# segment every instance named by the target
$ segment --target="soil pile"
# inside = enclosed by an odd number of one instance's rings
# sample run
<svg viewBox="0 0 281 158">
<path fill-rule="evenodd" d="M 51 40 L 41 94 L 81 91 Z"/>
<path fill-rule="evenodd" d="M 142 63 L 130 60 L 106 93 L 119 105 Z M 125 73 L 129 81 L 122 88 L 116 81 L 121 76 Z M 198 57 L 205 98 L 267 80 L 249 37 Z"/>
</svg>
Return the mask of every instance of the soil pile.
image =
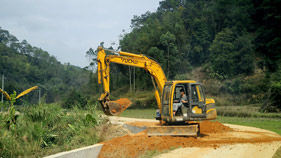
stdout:
<svg viewBox="0 0 281 158">
<path fill-rule="evenodd" d="M 113 138 L 122 136 L 127 135 L 132 133 L 127 129 L 125 128 L 120 127 L 122 126 L 120 125 L 116 125 L 109 123 L 105 123 L 107 124 L 104 124 L 100 126 L 98 126 L 97 131 L 98 129 L 99 137 L 100 141 L 105 141 L 113 139 Z"/>
<path fill-rule="evenodd" d="M 200 129 L 203 134 L 202 136 L 196 138 L 194 137 L 183 137 L 161 136 L 153 136 L 151 137 L 147 136 L 146 131 L 133 135 L 127 135 L 120 137 L 114 138 L 110 140 L 102 142 L 104 145 L 99 155 L 99 158 L 120 157 L 137 157 L 143 154 L 147 151 L 155 151 L 153 150 L 161 151 L 181 147 L 211 147 L 216 148 L 223 144 L 251 143 L 260 143 L 277 141 L 281 141 L 281 137 L 277 135 L 262 132 L 240 131 L 236 131 L 218 122 L 205 121 L 200 124 Z M 135 122 L 130 124 L 134 124 L 142 126 L 145 125 L 147 126 L 150 125 L 156 126 L 154 125 L 158 123 L 146 122 Z"/>
<path fill-rule="evenodd" d="M 232 131 L 232 129 L 224 125 L 219 122 L 215 121 L 217 122 L 206 121 L 202 121 L 200 124 L 200 133 L 202 134 L 217 133 L 221 133 L 225 132 Z"/>
<path fill-rule="evenodd" d="M 206 121 L 202 121 L 201 123 L 200 121 L 200 132 L 204 134 L 213 133 L 220 133 L 230 131 L 232 131 L 232 129 L 224 125 L 219 122 L 215 121 L 217 122 Z M 135 121 L 137 122 L 133 122 L 127 123 L 127 124 L 135 126 L 143 127 L 144 126 L 148 127 L 151 126 L 163 126 L 158 122 L 147 122 Z"/>
</svg>

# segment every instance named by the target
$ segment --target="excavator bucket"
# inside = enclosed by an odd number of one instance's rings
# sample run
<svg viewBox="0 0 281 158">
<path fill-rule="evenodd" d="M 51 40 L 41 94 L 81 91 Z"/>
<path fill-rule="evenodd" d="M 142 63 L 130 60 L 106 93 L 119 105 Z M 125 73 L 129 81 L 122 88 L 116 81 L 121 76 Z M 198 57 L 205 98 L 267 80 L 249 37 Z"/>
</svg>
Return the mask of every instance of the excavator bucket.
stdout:
<svg viewBox="0 0 281 158">
<path fill-rule="evenodd" d="M 129 107 L 132 103 L 129 99 L 125 98 L 121 98 L 115 101 L 109 101 L 107 114 L 114 116 L 121 114 L 121 113 Z"/>
<path fill-rule="evenodd" d="M 153 126 L 147 127 L 147 135 L 150 136 L 195 136 L 196 138 L 197 134 L 198 136 L 199 130 L 198 124 L 193 124 L 195 125 L 175 126 Z"/>
</svg>

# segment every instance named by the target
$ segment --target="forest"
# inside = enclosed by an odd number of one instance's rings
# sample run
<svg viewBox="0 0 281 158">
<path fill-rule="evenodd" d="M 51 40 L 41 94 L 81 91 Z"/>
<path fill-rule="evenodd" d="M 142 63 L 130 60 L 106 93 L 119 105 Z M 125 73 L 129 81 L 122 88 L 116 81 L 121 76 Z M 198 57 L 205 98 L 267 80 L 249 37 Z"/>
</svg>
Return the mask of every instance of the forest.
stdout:
<svg viewBox="0 0 281 158">
<path fill-rule="evenodd" d="M 70 63 L 63 64 L 59 62 L 56 58 L 40 48 L 35 47 L 30 44 L 25 40 L 20 42 L 16 37 L 12 35 L 6 30 L 0 29 L 0 67 L 1 79 L 4 74 L 4 90 L 11 94 L 15 91 L 19 93 L 24 90 L 35 85 L 39 86 L 41 97 L 40 95 L 41 100 L 47 103 L 51 103 L 60 101 L 70 92 L 74 90 L 79 90 L 84 88 L 88 82 L 90 73 L 90 72 L 85 69 L 75 66 L 68 64 Z M 31 93 L 20 100 L 18 100 L 17 104 L 21 104 L 38 103 L 39 99 L 39 89 L 37 92 Z"/>
<path fill-rule="evenodd" d="M 217 89 L 208 93 L 212 96 L 227 94 L 231 95 L 235 104 L 258 104 L 262 106 L 261 110 L 276 111 L 276 107 L 281 108 L 280 96 L 281 88 L 281 66 L 280 61 L 281 53 L 281 36 L 280 32 L 281 20 L 281 15 L 277 6 L 281 6 L 281 1 L 275 1 L 265 0 L 261 1 L 251 0 L 217 0 L 213 1 L 207 0 L 165 0 L 160 2 L 156 12 L 147 12 L 139 16 L 135 16 L 131 21 L 131 31 L 121 35 L 120 44 L 120 50 L 140 54 L 144 54 L 153 58 L 159 62 L 164 70 L 168 79 L 194 79 L 197 74 L 205 74 L 197 79 L 203 83 L 208 80 L 204 86 L 212 88 L 211 85 Z M 142 70 L 116 65 L 112 70 L 113 77 L 112 82 L 113 88 L 117 85 L 124 84 L 124 79 L 127 79 L 127 84 L 131 83 L 130 89 L 137 91 L 152 89 L 152 83 L 150 77 Z M 93 59 L 93 66 L 95 63 L 95 52 L 91 48 L 87 53 L 92 55 Z"/>
<path fill-rule="evenodd" d="M 204 84 L 208 95 L 223 98 L 230 98 L 229 102 L 235 105 L 242 104 L 258 104 L 262 111 L 278 111 L 281 107 L 281 74 L 280 53 L 281 49 L 280 16 L 278 9 L 281 2 L 266 0 L 261 1 L 251 0 L 217 0 L 213 1 L 207 0 L 165 0 L 159 2 L 159 6 L 156 12 L 147 12 L 139 16 L 135 16 L 131 21 L 131 30 L 122 34 L 119 43 L 119 50 L 140 54 L 144 54 L 158 61 L 164 70 L 169 80 L 180 79 L 195 79 Z M 26 40 L 20 41 L 6 30 L 0 29 L 0 72 L 5 75 L 5 89 L 10 94 L 14 89 L 18 92 L 34 85 L 41 87 L 43 99 L 48 103 L 62 101 L 71 93 L 73 95 L 79 93 L 95 101 L 101 89 L 97 83 L 96 60 L 97 46 L 90 48 L 85 55 L 93 59 L 89 66 L 85 68 L 81 68 L 68 64 L 62 64 L 47 52 L 41 49 L 30 45 Z M 144 91 L 149 91 L 153 89 L 151 79 L 147 73 L 141 69 L 114 64 L 111 68 L 111 90 L 117 92 L 125 88 L 133 92 Z M 38 93 L 31 93 L 20 101 L 36 103 L 38 99 Z M 105 43 L 101 42 L 101 47 Z"/>
</svg>

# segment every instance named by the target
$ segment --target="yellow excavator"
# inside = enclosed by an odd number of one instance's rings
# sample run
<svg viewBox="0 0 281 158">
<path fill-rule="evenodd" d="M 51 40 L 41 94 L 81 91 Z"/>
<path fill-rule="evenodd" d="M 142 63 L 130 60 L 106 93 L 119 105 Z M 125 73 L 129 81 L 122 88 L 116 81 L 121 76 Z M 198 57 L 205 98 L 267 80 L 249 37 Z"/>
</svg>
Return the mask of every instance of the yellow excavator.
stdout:
<svg viewBox="0 0 281 158">
<path fill-rule="evenodd" d="M 154 87 L 154 92 L 158 107 L 156 114 L 156 120 L 160 120 L 162 126 L 148 127 L 147 132 L 149 136 L 158 135 L 169 135 L 192 136 L 196 136 L 199 132 L 199 121 L 216 119 L 217 115 L 214 99 L 209 99 L 205 98 L 204 90 L 202 85 L 193 80 L 179 80 L 167 81 L 166 75 L 158 62 L 142 54 L 135 54 L 121 51 L 117 52 L 110 50 L 114 55 L 107 55 L 105 51 L 102 47 L 99 47 L 97 56 L 98 68 L 98 83 L 103 85 L 103 92 L 98 99 L 102 106 L 103 110 L 106 115 L 118 115 L 131 105 L 132 101 L 122 98 L 113 102 L 109 99 L 110 91 L 110 63 L 114 63 L 136 67 L 142 68 L 151 76 Z M 173 104 L 179 103 L 181 96 L 181 91 L 183 91 L 186 96 L 187 101 L 175 111 L 173 108 Z"/>
</svg>

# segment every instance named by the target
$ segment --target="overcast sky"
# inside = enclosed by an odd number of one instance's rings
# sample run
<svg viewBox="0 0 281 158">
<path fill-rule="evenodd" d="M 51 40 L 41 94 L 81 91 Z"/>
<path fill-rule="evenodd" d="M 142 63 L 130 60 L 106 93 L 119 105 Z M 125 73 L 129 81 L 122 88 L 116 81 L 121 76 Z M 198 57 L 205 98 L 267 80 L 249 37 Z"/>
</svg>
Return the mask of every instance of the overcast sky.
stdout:
<svg viewBox="0 0 281 158">
<path fill-rule="evenodd" d="M 32 45 L 47 51 L 63 63 L 69 62 L 73 65 L 76 65 L 82 67 L 86 66 L 90 63 L 85 56 L 86 52 L 90 47 L 95 48 L 99 45 L 100 42 L 104 41 L 106 47 L 110 46 L 113 42 L 118 44 L 119 38 L 123 30 L 130 33 L 130 22 L 134 15 L 140 15 L 148 11 L 154 12 L 157 8 L 160 0 L 0 0 L 0 28 L 7 30 L 21 41 L 25 39 Z M 113 47 L 117 49 L 117 45 Z"/>
</svg>

